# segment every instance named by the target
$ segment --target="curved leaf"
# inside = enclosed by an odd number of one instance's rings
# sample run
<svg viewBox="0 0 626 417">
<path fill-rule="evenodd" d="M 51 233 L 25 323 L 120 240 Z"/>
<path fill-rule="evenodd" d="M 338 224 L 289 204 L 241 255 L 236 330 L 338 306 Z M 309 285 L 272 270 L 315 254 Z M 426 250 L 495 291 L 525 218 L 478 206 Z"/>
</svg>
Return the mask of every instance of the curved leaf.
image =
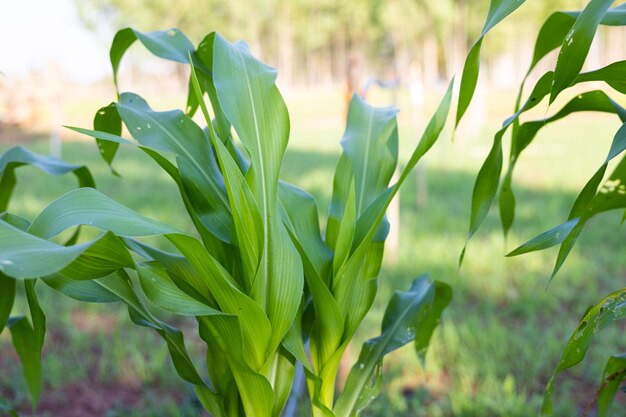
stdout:
<svg viewBox="0 0 626 417">
<path fill-rule="evenodd" d="M 180 233 L 180 230 L 166 224 L 152 220 L 124 206 L 92 188 L 81 188 L 67 193 L 45 208 L 33 222 L 27 232 L 48 240 L 53 237 L 73 226 L 80 225 L 88 225 L 112 232 L 120 236 L 144 236 L 159 235 L 171 233 Z"/>
<path fill-rule="evenodd" d="M 552 408 L 552 400 L 556 378 L 562 371 L 570 368 L 581 362 L 584 358 L 596 334 L 608 325 L 625 317 L 626 309 L 626 291 L 622 289 L 611 294 L 592 307 L 586 312 L 577 328 L 573 333 L 561 356 L 558 367 L 548 383 L 542 409 L 542 415 L 550 415 Z"/>
<path fill-rule="evenodd" d="M 626 354 L 618 354 L 610 357 L 603 372 L 602 383 L 597 395 L 598 412 L 597 417 L 608 417 L 611 406 L 613 403 L 619 387 L 626 379 Z"/>
<path fill-rule="evenodd" d="M 381 329 L 381 335 L 364 343 L 361 353 L 357 362 L 352 368 L 347 378 L 344 391 L 338 399 L 334 409 L 337 417 L 345 417 L 356 416 L 371 400 L 377 396 L 380 388 L 380 368 L 385 355 L 415 340 L 416 347 L 422 356 L 443 310 L 449 303 L 451 299 L 451 288 L 443 283 L 432 283 L 428 276 L 421 276 L 414 281 L 408 292 L 396 291 L 389 303 L 385 312 Z"/>
<path fill-rule="evenodd" d="M 80 187 L 95 187 L 95 182 L 89 170 L 84 165 L 79 165 L 69 164 L 57 158 L 40 155 L 32 152 L 22 147 L 14 147 L 9 150 L 0 156 L 0 213 L 6 210 L 14 188 L 16 184 L 15 169 L 25 165 L 35 166 L 44 172 L 51 175 L 57 176 L 72 173 L 76 176 Z"/>
<path fill-rule="evenodd" d="M 184 63 L 188 62 L 188 53 L 195 50 L 193 45 L 181 31 L 177 29 L 173 29 L 143 33 L 131 28 L 126 28 L 118 31 L 114 37 L 110 51 L 110 59 L 113 70 L 113 74 L 114 82 L 119 95 L 118 80 L 118 72 L 120 61 L 127 50 L 137 39 L 153 54 L 161 58 L 177 62 Z"/>
<path fill-rule="evenodd" d="M 558 57 L 554 75 L 553 83 L 550 95 L 550 103 L 552 103 L 561 92 L 572 84 L 580 72 L 587 56 L 598 26 L 604 17 L 614 0 L 591 0 L 579 16 L 564 40 Z"/>
<path fill-rule="evenodd" d="M 458 127 L 461 120 L 470 104 L 474 94 L 478 80 L 480 67 L 480 53 L 483 39 L 491 29 L 516 10 L 526 1 L 524 0 L 491 0 L 487 16 L 480 36 L 468 53 L 463 69 L 460 87 L 455 126 Z"/>
</svg>

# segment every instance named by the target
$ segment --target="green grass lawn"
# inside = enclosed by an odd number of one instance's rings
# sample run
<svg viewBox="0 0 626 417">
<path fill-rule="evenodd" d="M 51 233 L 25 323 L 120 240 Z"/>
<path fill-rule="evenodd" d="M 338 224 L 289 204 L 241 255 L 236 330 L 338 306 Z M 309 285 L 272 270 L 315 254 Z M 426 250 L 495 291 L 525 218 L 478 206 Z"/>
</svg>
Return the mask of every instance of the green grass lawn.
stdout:
<svg viewBox="0 0 626 417">
<path fill-rule="evenodd" d="M 578 191 L 603 160 L 616 124 L 611 118 L 586 115 L 546 129 L 521 161 L 516 175 L 518 204 L 516 226 L 504 243 L 494 210 L 469 247 L 463 268 L 456 268 L 468 225 L 472 183 L 503 113 L 500 104 L 492 102 L 496 118 L 474 135 L 456 134 L 454 143 L 448 131 L 424 162 L 427 188 L 427 204 L 417 207 L 417 177 L 412 177 L 400 195 L 400 225 L 392 224 L 399 232 L 399 244 L 394 263 L 387 262 L 382 272 L 378 298 L 357 339 L 362 340 L 377 333 L 384 306 L 395 288 L 405 289 L 416 275 L 425 272 L 452 285 L 455 297 L 434 337 L 424 368 L 419 363 L 409 346 L 387 358 L 384 392 L 366 415 L 370 416 L 471 417 L 499 416 L 511 417 L 536 415 L 545 385 L 570 334 L 587 306 L 611 291 L 623 287 L 626 266 L 620 212 L 601 217 L 585 233 L 557 278 L 548 287 L 548 280 L 556 254 L 553 250 L 512 259 L 502 257 L 507 250 L 564 221 Z M 74 386 L 90 387 L 86 395 L 94 398 L 123 390 L 133 393 L 132 400 L 109 401 L 108 416 L 147 416 L 198 415 L 188 387 L 181 387 L 161 341 L 147 330 L 131 326 L 121 305 L 84 305 L 59 296 L 43 286 L 39 289 L 49 318 L 49 332 L 44 354 L 44 369 L 47 388 L 41 408 L 62 409 Z M 300 185 L 319 198 L 322 219 L 330 198 L 333 170 L 338 158 L 342 107 L 338 92 L 314 95 L 306 94 L 288 96 L 292 117 L 292 137 L 283 168 L 284 179 Z M 138 150 L 123 149 L 115 165 L 122 178 L 112 176 L 93 143 L 86 139 L 64 143 L 63 158 L 90 165 L 101 191 L 148 216 L 186 229 L 191 227 L 172 181 Z M 626 349 L 622 324 L 603 331 L 585 363 L 560 377 L 555 416 L 577 416 L 594 394 L 606 356 Z M 22 169 L 18 176 L 19 184 L 10 210 L 32 218 L 54 199 L 74 186 L 72 178 L 53 180 L 34 170 Z M 0 395 L 18 403 L 25 401 L 24 390 L 19 391 L 19 370 L 6 333 L 0 336 Z M 400 114 L 401 159 L 406 160 L 419 134 L 408 113 Z M 39 152 L 47 152 L 45 138 L 27 144 Z M 202 348 L 191 340 L 192 350 L 201 364 Z M 500 95 L 492 99 L 508 104 L 509 96 Z M 360 348 L 356 343 L 349 352 L 356 357 Z M 388 98 L 381 94 L 373 99 L 382 103 Z M 400 108 L 406 108 L 406 97 L 401 97 Z"/>
</svg>

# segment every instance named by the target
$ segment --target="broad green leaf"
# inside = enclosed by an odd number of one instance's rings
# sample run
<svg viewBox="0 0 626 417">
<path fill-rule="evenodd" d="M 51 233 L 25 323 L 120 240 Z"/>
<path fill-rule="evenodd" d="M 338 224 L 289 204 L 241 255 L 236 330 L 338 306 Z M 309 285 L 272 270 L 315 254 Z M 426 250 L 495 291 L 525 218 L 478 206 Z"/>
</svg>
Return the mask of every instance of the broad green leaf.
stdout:
<svg viewBox="0 0 626 417">
<path fill-rule="evenodd" d="M 351 258 L 339 272 L 333 283 L 333 292 L 345 318 L 344 339 L 349 340 L 352 336 L 373 302 L 376 292 L 376 281 L 380 268 L 384 246 L 383 241 L 375 241 L 376 233 L 383 219 L 386 209 L 411 171 L 423 156 L 432 146 L 440 135 L 448 116 L 452 94 L 453 81 L 451 82 L 446 94 L 430 121 L 408 163 L 396 184 L 382 193 L 368 208 L 358 221 L 357 228 L 357 236 L 363 236 L 363 239 L 355 239 L 355 242 L 360 242 L 354 250 Z M 333 380 L 336 370 L 328 365 L 321 371 L 330 374 Z M 322 379 L 327 382 L 322 373 Z"/>
<path fill-rule="evenodd" d="M 26 279 L 49 275 L 61 271 L 84 254 L 88 256 L 101 256 L 101 259 L 106 259 L 110 262 L 105 269 L 100 269 L 99 272 L 106 274 L 106 270 L 114 270 L 118 268 L 128 266 L 127 259 L 114 259 L 103 251 L 109 248 L 109 244 L 117 238 L 111 234 L 106 234 L 95 240 L 83 244 L 71 246 L 63 246 L 40 238 L 20 230 L 0 220 L 0 271 L 7 275 L 17 279 Z M 35 255 L 37 262 L 32 262 Z M 103 265 L 92 265 L 96 268 Z"/>
<path fill-rule="evenodd" d="M 324 242 L 320 229 L 320 224 L 317 205 L 315 199 L 307 192 L 291 184 L 281 181 L 279 185 L 279 195 L 282 219 L 288 230 L 303 260 L 306 275 L 316 275 L 326 283 L 333 257 L 332 252 Z"/>
<path fill-rule="evenodd" d="M 139 148 L 148 155 L 165 171 L 172 177 L 178 187 L 185 206 L 205 245 L 223 265 L 228 266 L 233 262 L 233 255 L 230 247 L 229 247 L 211 233 L 202 223 L 192 203 L 189 198 L 182 181 L 180 172 L 176 166 L 170 162 L 168 158 L 163 154 L 166 152 L 146 146 L 140 145 Z M 133 143 L 119 136 L 107 132 L 91 130 L 73 127 L 68 127 L 69 129 L 95 138 L 103 142 L 109 142 L 137 146 Z M 202 193 L 195 198 L 202 198 Z"/>
<path fill-rule="evenodd" d="M 37 280 L 24 280 L 24 286 L 32 322 L 33 329 L 39 350 L 41 351 L 44 342 L 46 329 L 46 318 L 41 307 L 35 289 L 35 287 Z"/>
<path fill-rule="evenodd" d="M 549 16 L 542 26 L 537 37 L 534 49 L 533 58 L 529 69 L 528 74 L 533 70 L 538 63 L 543 58 L 549 53 L 562 45 L 565 38 L 570 31 L 576 20 L 576 18 L 565 13 L 561 12 L 556 12 Z"/>
<path fill-rule="evenodd" d="M 352 246 L 356 226 L 357 216 L 356 199 L 354 181 L 353 181 L 346 199 L 344 209 L 339 222 L 339 226 L 336 234 L 337 236 L 334 246 L 333 271 L 333 275 L 336 276 L 342 266 L 345 264 L 349 257 Z"/>
<path fill-rule="evenodd" d="M 584 358 L 596 335 L 603 329 L 615 321 L 626 317 L 626 290 L 622 289 L 611 294 L 589 309 L 585 314 L 570 338 L 561 356 L 558 366 L 550 380 L 546 388 L 546 392 L 542 409 L 542 415 L 549 415 L 552 411 L 552 400 L 556 378 L 561 372 L 574 366 L 581 362 Z"/>
<path fill-rule="evenodd" d="M 244 353 L 244 342 L 237 317 L 223 316 L 210 316 L 200 317 L 199 321 L 204 325 L 211 337 L 209 338 L 201 332 L 201 336 L 208 343 L 216 343 L 219 349 L 223 352 L 235 379 L 241 398 L 246 415 L 252 415 L 262 417 L 271 417 L 275 399 L 271 385 L 265 377 L 251 368 Z"/>
<path fill-rule="evenodd" d="M 16 290 L 16 281 L 1 273 L 0 274 L 0 288 L 2 288 L 2 291 L 0 291 L 0 335 L 3 330 L 9 319 L 13 306 L 15 298 Z"/>
<path fill-rule="evenodd" d="M 103 107 L 97 111 L 93 123 L 94 131 L 102 131 L 117 136 L 121 136 L 122 132 L 122 122 L 114 102 L 107 106 Z M 119 176 L 119 174 L 113 169 L 112 164 L 118 150 L 120 143 L 101 139 L 96 139 L 97 144 L 102 157 L 106 161 L 114 175 Z"/>
<path fill-rule="evenodd" d="M 575 80 L 583 66 L 598 26 L 604 17 L 614 0 L 591 0 L 579 16 L 564 40 L 557 61 L 550 97 L 550 103 L 554 102 L 556 98 L 562 91 L 570 86 Z"/>
<path fill-rule="evenodd" d="M 165 269 L 156 263 L 145 263 L 137 266 L 138 275 L 141 286 L 148 299 L 157 306 L 163 309 L 179 315 L 192 316 L 202 316 L 220 314 L 224 314 L 194 298 L 180 289 L 172 280 L 168 275 Z"/>
<path fill-rule="evenodd" d="M 451 102 L 453 82 L 451 82 L 445 95 L 426 128 L 407 165 L 401 173 L 398 182 L 390 188 L 383 190 L 358 219 L 352 256 L 338 272 L 332 283 L 332 290 L 345 322 L 342 339 L 344 342 L 331 354 L 327 354 L 322 367 L 316 366 L 322 380 L 319 397 L 322 404 L 332 408 L 335 378 L 341 356 L 348 342 L 369 310 L 375 298 L 377 278 L 381 267 L 385 234 L 378 236 L 386 210 L 413 168 L 438 139 L 447 119 Z M 311 351 L 314 352 L 314 340 L 311 341 Z M 321 344 L 326 349 L 330 348 L 328 344 Z"/>
<path fill-rule="evenodd" d="M 213 53 L 213 78 L 219 101 L 226 116 L 232 125 L 251 158 L 251 164 L 246 174 L 246 179 L 257 202 L 263 224 L 262 243 L 263 253 L 250 295 L 266 312 L 272 326 L 272 336 L 269 348 L 270 352 L 278 348 L 296 316 L 304 283 L 302 264 L 298 254 L 281 220 L 278 202 L 278 180 L 289 132 L 289 118 L 285 104 L 275 84 L 276 71 L 255 59 L 243 43 L 232 44 L 216 34 Z"/>
<path fill-rule="evenodd" d="M 33 222 L 28 232 L 45 239 L 49 239 L 73 226 L 80 225 L 92 226 L 106 231 L 110 231 L 120 236 L 148 236 L 172 233 L 180 233 L 180 230 L 160 222 L 148 218 L 126 207 L 94 189 L 90 188 L 81 188 L 69 192 L 55 201 L 43 210 Z"/>
<path fill-rule="evenodd" d="M 379 226 L 383 222 L 385 213 L 387 208 L 412 170 L 426 153 L 430 150 L 440 136 L 446 123 L 449 113 L 452 97 L 454 81 L 452 79 L 445 94 L 436 110 L 423 133 L 416 147 L 403 170 L 401 172 L 398 181 L 391 187 L 385 190 L 374 200 L 360 217 L 357 224 L 356 235 L 354 241 L 357 245 L 365 250 L 369 243 L 375 236 Z M 358 247 L 353 252 L 356 254 Z"/>
<path fill-rule="evenodd" d="M 201 91 L 207 93 L 213 110 L 215 115 L 215 125 L 217 134 L 220 139 L 225 142 L 230 135 L 230 131 L 231 125 L 223 111 L 219 102 L 212 77 L 213 61 L 213 49 L 216 33 L 212 32 L 203 39 L 198 46 L 197 51 L 197 56 L 199 60 L 208 71 L 194 71 L 198 78 Z M 189 97 L 187 106 L 193 108 L 196 101 L 199 105 L 199 101 L 196 92 L 191 90 L 193 86 L 190 85 Z M 190 83 L 193 81 L 190 76 Z"/>
<path fill-rule="evenodd" d="M 13 344 L 18 354 L 23 369 L 23 373 L 29 389 L 33 406 L 37 404 L 40 396 L 43 382 L 42 376 L 41 357 L 41 351 L 39 343 L 39 339 L 36 333 L 26 317 L 17 317 L 10 319 L 7 325 L 11 333 Z"/>
<path fill-rule="evenodd" d="M 528 71 L 528 75 L 533 70 L 541 59 L 554 50 L 563 45 L 565 38 L 582 12 L 578 11 L 574 12 L 563 12 L 559 11 L 552 14 L 543 24 L 538 34 L 534 49 L 532 62 Z M 626 24 L 626 5 L 622 4 L 614 8 L 608 10 L 600 22 L 601 25 L 612 26 L 622 26 Z"/>
<path fill-rule="evenodd" d="M 343 222 L 344 215 L 352 187 L 354 187 L 355 213 L 357 220 L 364 213 L 368 206 L 386 190 L 396 167 L 398 155 L 397 108 L 376 108 L 367 104 L 358 95 L 354 95 L 350 103 L 346 128 L 345 132 L 341 141 L 343 152 L 335 171 L 334 177 L 333 194 L 329 209 L 329 216 L 326 233 L 326 241 L 330 248 L 337 251 L 336 245 L 342 227 L 352 227 Z M 387 227 L 385 220 L 383 228 Z M 355 240 L 354 244 L 360 243 Z"/>
<path fill-rule="evenodd" d="M 265 312 L 256 302 L 241 291 L 230 276 L 196 239 L 183 235 L 168 235 L 168 237 L 193 267 L 200 278 L 211 288 L 211 292 L 217 301 L 222 312 L 237 316 L 240 320 L 244 338 L 245 358 L 254 369 L 259 369 L 267 359 L 268 351 L 273 351 L 268 348 L 272 329 Z"/>
<path fill-rule="evenodd" d="M 345 417 L 356 416 L 374 398 L 378 395 L 378 390 L 370 388 L 380 388 L 380 368 L 385 355 L 413 341 L 422 355 L 443 310 L 451 300 L 451 290 L 447 285 L 439 284 L 439 293 L 435 283 L 431 282 L 428 276 L 421 276 L 415 280 L 407 292 L 397 291 L 390 301 L 385 312 L 381 329 L 381 335 L 365 342 L 358 360 L 351 370 L 346 381 L 344 392 L 340 396 L 334 408 L 337 417 Z"/>
<path fill-rule="evenodd" d="M 236 162 L 231 156 L 226 147 L 217 136 L 213 127 L 210 116 L 203 99 L 195 68 L 192 63 L 191 79 L 198 103 L 207 122 L 209 135 L 222 171 L 233 217 L 234 231 L 239 252 L 239 257 L 242 263 L 244 291 L 250 294 L 254 284 L 264 248 L 263 243 L 265 230 L 258 205 L 244 176 Z"/>
<path fill-rule="evenodd" d="M 180 30 L 176 29 L 143 33 L 131 28 L 126 28 L 118 31 L 114 37 L 110 51 L 110 59 L 113 70 L 113 76 L 115 85 L 119 94 L 118 77 L 118 71 L 121 59 L 130 46 L 138 39 L 150 52 L 159 57 L 164 59 L 182 63 L 188 63 L 188 53 L 195 50 L 194 46 Z"/>
<path fill-rule="evenodd" d="M 60 273 L 56 273 L 41 279 L 45 284 L 65 295 L 73 299 L 84 302 L 99 303 L 106 303 L 119 302 L 121 299 L 101 286 L 95 281 L 78 281 L 66 277 Z"/>
<path fill-rule="evenodd" d="M 626 354 L 618 354 L 610 357 L 604 369 L 602 380 L 602 384 L 598 392 L 597 397 L 598 410 L 597 417 L 609 417 L 609 412 L 614 401 L 620 385 L 626 380 Z"/>
<path fill-rule="evenodd" d="M 605 82 L 610 86 L 621 93 L 626 95 L 626 78 L 624 74 L 626 71 L 626 61 L 618 61 L 598 70 L 582 73 L 575 79 L 574 84 L 577 84 L 582 82 L 597 81 Z"/>
<path fill-rule="evenodd" d="M 76 176 L 80 187 L 95 187 L 95 182 L 90 172 L 85 166 L 69 164 L 57 158 L 40 155 L 32 152 L 22 147 L 14 147 L 9 150 L 0 156 L 0 213 L 6 210 L 11 196 L 16 183 L 15 170 L 21 166 L 30 165 L 35 166 L 47 174 L 57 176 L 72 173 Z"/>
<path fill-rule="evenodd" d="M 190 202 L 203 225 L 218 238 L 225 242 L 230 242 L 231 215 L 223 180 L 209 142 L 201 128 L 181 111 L 154 112 L 141 97 L 130 93 L 123 93 L 117 106 L 120 115 L 132 136 L 142 145 L 158 150 L 170 152 L 176 155 L 182 183 Z"/>
<path fill-rule="evenodd" d="M 270 375 L 274 378 L 270 381 L 273 388 L 275 398 L 272 413 L 273 416 L 280 417 L 283 409 L 287 401 L 292 390 L 295 368 L 295 358 L 283 347 L 281 347 L 276 355 L 271 367 Z"/>
</svg>

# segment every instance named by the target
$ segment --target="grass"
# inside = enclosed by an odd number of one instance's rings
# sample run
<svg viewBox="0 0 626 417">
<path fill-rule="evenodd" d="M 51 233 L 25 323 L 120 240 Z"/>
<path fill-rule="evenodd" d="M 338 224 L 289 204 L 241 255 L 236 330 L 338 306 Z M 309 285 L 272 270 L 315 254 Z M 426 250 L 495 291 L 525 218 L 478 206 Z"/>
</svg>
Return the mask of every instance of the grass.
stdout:
<svg viewBox="0 0 626 417">
<path fill-rule="evenodd" d="M 417 177 L 412 178 L 400 195 L 400 225 L 392 224 L 400 233 L 395 263 L 388 262 L 382 271 L 378 298 L 359 335 L 360 341 L 377 333 L 384 306 L 394 288 L 405 288 L 416 275 L 425 272 L 452 285 L 455 298 L 434 338 L 423 368 L 409 346 L 387 359 L 384 392 L 366 416 L 471 417 L 497 416 L 511 417 L 536 415 L 545 385 L 571 332 L 586 308 L 607 293 L 623 286 L 626 262 L 619 212 L 600 218 L 584 234 L 558 277 L 548 287 L 548 279 L 556 254 L 549 251 L 508 260 L 501 255 L 518 244 L 563 221 L 580 188 L 603 159 L 616 124 L 610 117 L 586 115 L 546 129 L 520 162 L 517 174 L 518 220 L 506 243 L 502 240 L 495 209 L 470 245 L 463 268 L 457 270 L 457 260 L 466 235 L 472 183 L 500 120 L 506 116 L 497 103 L 511 96 L 502 94 L 493 98 L 492 120 L 471 136 L 458 133 L 452 143 L 448 131 L 424 162 L 428 189 L 426 206 L 417 206 Z M 142 399 L 110 404 L 106 416 L 129 415 L 154 416 L 197 415 L 188 389 L 181 389 L 162 343 L 149 331 L 131 326 L 123 308 L 113 305 L 85 305 L 65 299 L 42 287 L 40 293 L 49 316 L 49 333 L 45 352 L 46 398 L 63 395 L 72 384 L 95 385 L 114 384 Z M 283 169 L 284 178 L 303 187 L 317 197 L 323 213 L 329 203 L 333 170 L 338 158 L 342 106 L 339 92 L 296 94 L 287 97 L 292 117 L 292 138 Z M 173 183 L 141 152 L 124 149 L 115 165 L 123 178 L 112 177 L 90 140 L 66 141 L 63 149 L 65 160 L 87 164 L 93 170 L 100 190 L 148 216 L 189 229 L 190 225 Z M 600 334 L 587 362 L 560 377 L 555 416 L 577 416 L 594 394 L 607 355 L 625 350 L 624 326 L 616 325 Z M 31 169 L 18 172 L 19 187 L 10 210 L 32 218 L 56 197 L 73 188 L 73 179 L 51 180 Z M 19 377 L 6 334 L 0 335 L 0 394 L 20 404 L 25 397 L 10 388 Z M 400 115 L 401 158 L 406 159 L 417 135 L 409 112 Z M 42 153 L 48 149 L 44 138 L 27 144 Z M 194 355 L 201 364 L 202 351 L 192 340 Z M 380 104 L 388 99 L 383 93 L 372 98 Z M 353 358 L 359 353 L 359 344 L 349 349 Z M 400 107 L 408 110 L 407 99 L 401 95 Z M 92 353 L 78 363 L 76 359 L 87 351 Z M 90 395 L 105 395 L 98 390 Z"/>
</svg>

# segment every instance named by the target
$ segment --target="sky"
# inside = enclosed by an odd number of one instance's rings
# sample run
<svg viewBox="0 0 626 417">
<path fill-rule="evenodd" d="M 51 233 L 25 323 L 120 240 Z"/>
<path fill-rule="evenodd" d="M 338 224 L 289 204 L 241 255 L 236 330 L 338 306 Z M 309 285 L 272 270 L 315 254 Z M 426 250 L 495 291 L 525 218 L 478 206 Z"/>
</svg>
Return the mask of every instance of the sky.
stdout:
<svg viewBox="0 0 626 417">
<path fill-rule="evenodd" d="M 83 27 L 73 0 L 0 0 L 0 71 L 7 77 L 19 77 L 31 71 L 42 71 L 51 64 L 59 66 L 68 80 L 81 83 L 87 83 L 95 81 L 111 73 L 108 58 L 108 45 L 89 30 Z"/>
</svg>

